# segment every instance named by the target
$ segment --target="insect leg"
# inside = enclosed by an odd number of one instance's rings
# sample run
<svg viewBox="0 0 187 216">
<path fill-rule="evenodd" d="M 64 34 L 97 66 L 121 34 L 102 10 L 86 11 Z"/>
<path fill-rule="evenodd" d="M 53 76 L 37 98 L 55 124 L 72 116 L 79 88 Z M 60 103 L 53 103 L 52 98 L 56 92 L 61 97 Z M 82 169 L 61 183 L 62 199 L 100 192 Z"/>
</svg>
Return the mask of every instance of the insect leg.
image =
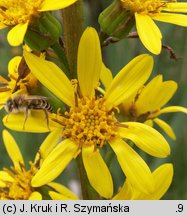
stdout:
<svg viewBox="0 0 187 216">
<path fill-rule="evenodd" d="M 25 125 L 28 118 L 29 111 L 28 107 L 26 107 L 25 116 L 24 122 L 23 125 L 23 131 L 25 129 Z"/>
<path fill-rule="evenodd" d="M 44 110 L 46 119 L 47 127 L 49 130 L 50 132 L 49 123 L 49 119 L 48 112 L 45 108 Z"/>
<path fill-rule="evenodd" d="M 11 113 L 8 113 L 6 118 L 6 122 L 8 122 L 8 118 L 10 114 Z"/>
</svg>

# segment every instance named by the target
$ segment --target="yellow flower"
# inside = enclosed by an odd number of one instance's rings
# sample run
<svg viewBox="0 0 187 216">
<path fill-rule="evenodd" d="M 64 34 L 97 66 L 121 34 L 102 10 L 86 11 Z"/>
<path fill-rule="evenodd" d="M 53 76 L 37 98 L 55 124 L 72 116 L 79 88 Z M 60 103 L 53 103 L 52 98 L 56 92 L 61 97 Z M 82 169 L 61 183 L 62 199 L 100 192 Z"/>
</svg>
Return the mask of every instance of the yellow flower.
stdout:
<svg viewBox="0 0 187 216">
<path fill-rule="evenodd" d="M 1 0 L 0 3 L 0 29 L 2 29 L 6 27 L 11 27 L 11 29 L 8 34 L 7 38 L 9 43 L 13 46 L 17 46 L 20 45 L 23 41 L 26 32 L 28 27 L 33 21 L 35 18 L 39 17 L 40 13 L 45 11 L 56 10 L 64 8 L 76 2 L 76 0 L 60 0 L 62 1 L 56 0 L 26 0 L 28 1 L 22 0 Z"/>
<path fill-rule="evenodd" d="M 124 101 L 122 105 L 126 115 L 130 117 L 130 119 L 134 119 L 136 121 L 144 122 L 152 126 L 154 122 L 155 123 L 163 129 L 172 139 L 176 139 L 175 135 L 172 129 L 169 124 L 159 118 L 158 118 L 161 114 L 173 112 L 182 112 L 187 114 L 187 108 L 179 106 L 170 106 L 162 108 L 172 97 L 176 91 L 177 89 L 177 83 L 173 81 L 169 80 L 170 81 L 163 81 L 163 79 L 162 75 L 158 75 L 153 79 L 144 87 L 139 90 L 134 96 L 131 96 L 128 100 Z"/>
<path fill-rule="evenodd" d="M 152 174 L 155 181 L 155 188 L 153 192 L 153 193 L 148 195 L 139 191 L 138 191 L 134 188 L 132 186 L 128 180 L 128 178 L 125 182 L 123 186 L 118 193 L 113 198 L 113 200 L 158 200 L 166 193 L 168 189 L 171 184 L 173 176 L 173 165 L 171 164 L 164 164 L 160 166 L 159 166 Z"/>
<path fill-rule="evenodd" d="M 10 97 L 14 94 L 17 93 L 27 94 L 29 89 L 30 90 L 35 89 L 37 86 L 37 79 L 29 72 L 31 71 L 25 71 L 27 72 L 26 74 L 22 74 L 22 78 L 20 75 L 18 71 L 18 68 L 21 69 L 19 65 L 21 64 L 22 58 L 21 56 L 16 56 L 9 61 L 8 68 L 8 74 L 9 80 L 7 80 L 0 75 L 0 85 L 1 83 L 0 92 L 0 110 L 3 106 L 3 105 L 7 100 Z"/>
<path fill-rule="evenodd" d="M 130 11 L 134 14 L 135 18 L 137 31 L 140 38 L 140 39 L 145 47 L 151 52 L 155 54 L 159 54 L 161 50 L 161 43 L 162 35 L 159 29 L 153 20 L 170 23 L 182 26 L 187 26 L 187 16 L 182 14 L 177 14 L 174 12 L 181 13 L 186 13 L 187 11 L 187 3 L 182 2 L 178 2 L 174 0 L 165 0 L 167 1 L 159 0 L 143 0 L 145 1 L 137 0 L 121 0 L 122 5 L 126 10 Z"/>
<path fill-rule="evenodd" d="M 171 164 L 164 164 L 160 166 L 153 172 L 152 173 L 153 178 L 155 182 L 155 186 L 154 191 L 150 194 L 146 194 L 142 192 L 136 190 L 136 188 L 133 188 L 133 187 L 128 180 L 127 178 L 125 181 L 125 182 L 122 187 L 119 191 L 112 199 L 113 200 L 159 200 L 167 191 L 171 184 L 173 176 L 173 165 Z M 50 194 L 53 200 L 61 200 L 63 199 L 63 195 L 59 191 L 53 192 L 55 191 L 51 191 Z"/>
<path fill-rule="evenodd" d="M 3 138 L 6 149 L 13 163 L 11 169 L 4 168 L 4 170 L 0 171 L 0 200 L 41 200 L 42 198 L 47 199 L 44 197 L 42 197 L 42 193 L 40 192 L 41 188 L 37 186 L 37 188 L 32 185 L 32 180 L 34 176 L 39 170 L 41 165 L 47 156 L 56 144 L 59 138 L 57 131 L 49 134 L 47 138 L 45 139 L 36 155 L 34 162 L 29 162 L 30 166 L 29 170 L 26 169 L 24 161 L 21 153 L 17 144 L 14 139 L 8 131 L 4 130 L 3 133 Z M 50 193 L 60 192 L 63 199 L 77 199 L 77 197 L 70 191 L 62 185 L 57 183 L 51 182 L 47 185 L 45 185 L 48 192 L 50 197 Z"/>
<path fill-rule="evenodd" d="M 31 73 L 24 60 L 22 56 L 17 56 L 13 58 L 9 61 L 8 68 L 8 74 L 9 80 L 7 80 L 3 77 L 0 74 L 0 85 L 1 83 L 0 92 L 0 109 L 2 109 L 10 98 L 14 98 L 14 96 L 19 94 L 22 95 L 30 95 L 30 92 L 38 87 L 38 81 L 35 76 Z M 23 128 L 25 123 L 30 124 L 32 124 L 33 118 L 36 120 L 38 115 L 43 117 L 43 121 L 42 122 L 38 121 L 38 127 L 39 127 L 41 132 L 48 132 L 49 130 L 46 123 L 46 116 L 43 110 L 32 110 L 31 116 L 30 114 L 29 116 L 29 120 L 25 122 L 24 121 L 26 120 L 23 120 L 22 125 Z M 52 131 L 54 123 L 57 127 L 57 124 L 49 119 L 49 125 Z M 44 58 L 44 54 L 40 54 L 40 58 Z M 18 112 L 17 114 L 14 113 L 14 115 L 19 115 L 17 116 L 22 115 L 22 114 Z M 5 120 L 8 121 L 8 115 Z M 10 115 L 13 113 L 9 113 Z M 38 128 L 36 129 L 38 132 Z M 15 108 L 17 109 L 16 105 Z"/>
<path fill-rule="evenodd" d="M 106 198 L 112 197 L 113 191 L 113 184 L 111 175 L 101 155 L 99 150 L 103 148 L 109 143 L 114 152 L 123 171 L 135 188 L 148 194 L 154 190 L 154 181 L 152 177 L 150 169 L 144 161 L 122 138 L 126 138 L 131 140 L 140 148 L 149 154 L 158 157 L 165 157 L 170 154 L 170 149 L 168 144 L 164 138 L 155 130 L 147 125 L 135 122 L 118 122 L 115 116 L 116 108 L 119 104 L 140 88 L 150 75 L 153 65 L 153 58 L 148 55 L 141 55 L 135 58 L 120 71 L 106 91 L 103 97 L 98 97 L 97 89 L 102 66 L 102 62 L 99 38 L 96 32 L 93 28 L 87 28 L 81 38 L 78 51 L 78 60 L 77 64 L 78 72 L 78 82 L 74 80 L 73 85 L 62 71 L 53 63 L 39 58 L 31 53 L 25 52 L 24 56 L 29 67 L 38 80 L 63 102 L 69 106 L 69 110 L 62 115 L 56 115 L 51 117 L 62 127 L 60 133 L 62 140 L 48 156 L 42 165 L 41 169 L 32 180 L 32 184 L 37 187 L 51 181 L 51 179 L 59 175 L 69 163 L 74 158 L 79 154 L 82 153 L 83 162 L 89 181 L 96 191 L 102 196 Z M 24 116 L 11 115 L 8 121 L 3 120 L 6 126 L 15 130 L 22 131 L 22 126 L 18 123 L 23 120 Z M 33 122 L 27 126 L 26 130 L 31 131 L 36 131 L 37 125 Z M 38 116 L 37 121 L 43 122 Z"/>
</svg>

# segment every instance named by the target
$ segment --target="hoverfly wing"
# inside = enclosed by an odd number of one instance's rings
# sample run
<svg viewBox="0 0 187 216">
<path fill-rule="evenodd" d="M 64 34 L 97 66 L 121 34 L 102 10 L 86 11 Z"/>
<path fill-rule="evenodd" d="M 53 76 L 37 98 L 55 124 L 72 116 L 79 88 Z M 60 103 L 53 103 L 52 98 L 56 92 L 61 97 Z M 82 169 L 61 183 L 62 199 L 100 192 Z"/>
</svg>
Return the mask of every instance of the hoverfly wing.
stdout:
<svg viewBox="0 0 187 216">
<path fill-rule="evenodd" d="M 32 95 L 25 95 L 25 100 L 47 100 L 50 98 L 44 97 L 46 96 Z"/>
</svg>

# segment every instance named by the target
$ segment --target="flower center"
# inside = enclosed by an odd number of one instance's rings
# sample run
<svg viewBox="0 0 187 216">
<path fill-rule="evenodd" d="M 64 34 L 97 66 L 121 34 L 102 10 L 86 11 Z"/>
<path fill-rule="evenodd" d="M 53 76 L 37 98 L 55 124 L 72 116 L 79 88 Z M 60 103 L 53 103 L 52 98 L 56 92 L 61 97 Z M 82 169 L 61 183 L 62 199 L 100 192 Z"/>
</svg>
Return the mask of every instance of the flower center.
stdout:
<svg viewBox="0 0 187 216">
<path fill-rule="evenodd" d="M 97 99 L 93 98 L 83 97 L 78 99 L 76 107 L 71 107 L 69 112 L 65 112 L 65 116 L 62 123 L 65 127 L 63 131 L 63 138 L 69 138 L 79 144 L 80 149 L 83 145 L 88 146 L 94 145 L 95 148 L 102 147 L 105 143 L 111 139 L 116 137 L 118 135 L 117 132 L 118 127 L 117 125 L 117 121 L 114 116 L 114 112 L 110 110 L 109 112 L 106 107 L 104 98 Z"/>
<path fill-rule="evenodd" d="M 13 74 L 9 74 L 10 81 L 8 82 L 7 89 L 11 91 L 13 93 L 17 91 L 17 90 L 21 90 L 23 92 L 27 92 L 37 88 L 38 82 L 36 78 L 37 77 L 35 77 L 29 72 L 26 76 L 22 78 L 18 81 L 19 76 L 18 75 L 17 71 Z"/>
<path fill-rule="evenodd" d="M 31 165 L 31 169 L 27 171 L 22 165 L 21 169 L 17 169 L 14 167 L 10 168 L 13 170 L 11 171 L 7 169 L 4 169 L 4 171 L 6 171 L 8 175 L 12 177 L 12 181 L 3 181 L 5 184 L 4 188 L 0 186 L 0 200 L 7 200 L 5 199 L 12 200 L 28 200 L 31 194 L 34 190 L 34 188 L 32 188 L 31 183 L 32 178 L 36 171 L 36 169 L 32 163 Z"/>
<path fill-rule="evenodd" d="M 43 0 L 26 0 L 28 1 L 22 0 L 0 0 L 0 22 L 8 26 L 12 26 L 23 23 L 27 23 L 26 22 L 31 20 L 31 19 L 39 14 L 38 10 L 40 7 Z"/>
<path fill-rule="evenodd" d="M 166 7 L 167 2 L 170 2 L 174 0 L 163 1 L 161 0 L 121 0 L 122 4 L 122 6 L 128 10 L 132 11 L 133 13 L 137 12 L 138 13 L 152 15 L 160 12 L 165 7 Z"/>
</svg>

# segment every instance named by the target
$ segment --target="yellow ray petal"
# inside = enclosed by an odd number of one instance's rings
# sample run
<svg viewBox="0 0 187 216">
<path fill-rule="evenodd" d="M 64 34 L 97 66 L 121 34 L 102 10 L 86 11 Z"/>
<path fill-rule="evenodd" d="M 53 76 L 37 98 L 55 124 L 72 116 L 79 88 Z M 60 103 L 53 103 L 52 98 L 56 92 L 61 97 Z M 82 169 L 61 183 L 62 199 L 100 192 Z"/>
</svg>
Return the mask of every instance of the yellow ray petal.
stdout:
<svg viewBox="0 0 187 216">
<path fill-rule="evenodd" d="M 106 101 L 109 107 L 116 106 L 118 105 L 137 91 L 145 82 L 149 77 L 151 73 L 153 66 L 153 59 L 150 55 L 144 54 L 135 58 L 131 61 L 116 75 L 111 84 L 107 90 L 105 95 Z"/>
<path fill-rule="evenodd" d="M 182 12 L 186 13 L 187 11 L 187 3 L 183 2 L 177 2 L 175 3 L 167 3 L 167 7 L 163 9 L 165 10 L 163 11 L 177 12 L 184 13 Z"/>
<path fill-rule="evenodd" d="M 24 51 L 24 56 L 29 68 L 36 78 L 46 87 L 55 95 L 69 106 L 73 106 L 75 101 L 74 96 L 74 91 L 70 81 L 69 80 L 63 72 L 58 66 L 51 62 L 40 58 L 26 51 Z"/>
<path fill-rule="evenodd" d="M 158 14 L 153 16 L 153 19 L 158 21 L 165 22 L 178 25 L 183 26 L 187 26 L 187 15 L 180 14 L 168 13 L 160 13 Z"/>
<path fill-rule="evenodd" d="M 78 197 L 77 199 L 71 198 L 67 196 L 53 191 L 49 191 L 48 193 L 52 200 L 78 200 Z"/>
<path fill-rule="evenodd" d="M 173 176 L 173 165 L 171 164 L 165 164 L 161 166 L 160 166 L 153 172 L 153 176 L 155 180 L 155 192 L 152 194 L 151 199 L 156 200 L 160 199 L 166 192 L 171 184 Z"/>
<path fill-rule="evenodd" d="M 161 51 L 161 40 L 162 36 L 160 30 L 151 18 L 151 17 L 147 15 L 143 15 L 136 13 L 135 14 L 136 25 L 137 31 L 141 41 L 146 48 L 151 52 L 156 55 L 160 53 Z"/>
<path fill-rule="evenodd" d="M 109 87 L 112 82 L 113 78 L 112 73 L 104 64 L 103 62 L 100 76 L 100 78 L 106 90 L 108 87 Z"/>
<path fill-rule="evenodd" d="M 173 176 L 173 168 L 172 164 L 166 164 L 159 166 L 152 174 L 155 181 L 155 191 L 151 194 L 147 195 L 138 191 L 133 188 L 133 190 L 132 195 L 133 193 L 132 199 L 137 200 L 159 200 L 166 192 L 171 184 Z"/>
<path fill-rule="evenodd" d="M 13 46 L 18 46 L 23 43 L 24 37 L 28 27 L 28 22 L 27 22 L 23 24 L 19 24 L 12 28 L 9 32 L 7 36 L 7 39 L 10 45 Z"/>
<path fill-rule="evenodd" d="M 77 62 L 78 78 L 82 95 L 87 96 L 94 96 L 95 93 L 94 90 L 97 87 L 100 75 L 102 64 L 102 59 L 101 54 L 100 43 L 98 35 L 95 29 L 88 27 L 84 32 L 80 40 L 78 51 L 78 64 Z"/>
<path fill-rule="evenodd" d="M 117 156 L 118 162 L 119 162 L 122 169 L 130 183 L 138 190 L 139 190 L 147 194 L 152 193 L 154 190 L 154 181 L 150 170 L 146 163 L 126 142 L 121 139 L 115 139 L 109 142 L 112 148 Z"/>
<path fill-rule="evenodd" d="M 93 187 L 99 194 L 105 198 L 111 198 L 113 194 L 113 183 L 111 175 L 108 168 L 105 163 L 100 154 L 98 150 L 94 150 L 94 147 L 92 146 L 88 147 L 86 147 L 82 149 L 82 156 L 85 169 L 90 183 Z"/>
<path fill-rule="evenodd" d="M 179 106 L 170 106 L 165 108 L 164 108 L 159 111 L 158 115 L 165 113 L 180 112 L 187 114 L 187 108 Z"/>
<path fill-rule="evenodd" d="M 151 155 L 156 157 L 163 158 L 169 155 L 170 153 L 170 149 L 169 145 L 162 135 L 154 129 L 151 127 L 142 123 L 134 122 L 125 122 L 124 124 L 128 126 L 127 128 L 123 127 L 120 128 L 119 131 L 121 137 L 126 138 L 131 140 L 140 148 L 144 151 Z"/>
<path fill-rule="evenodd" d="M 118 193 L 111 199 L 113 200 L 130 200 L 132 196 L 132 188 L 128 181 L 125 181 L 124 186 L 123 184 L 122 188 L 120 188 Z"/>
<path fill-rule="evenodd" d="M 24 161 L 21 153 L 17 144 L 16 143 L 16 142 L 12 136 L 7 130 L 3 130 L 3 131 L 2 135 L 5 146 L 10 158 L 11 158 L 12 162 L 13 162 L 14 166 L 16 169 L 20 169 L 20 164 L 23 164 L 24 166 Z"/>
<path fill-rule="evenodd" d="M 162 76 L 157 76 L 143 89 L 136 102 L 136 107 L 138 115 L 151 111 L 153 111 L 159 109 L 169 101 L 176 91 L 177 89 L 177 83 L 173 81 L 168 81 L 162 82 L 161 77 Z"/>
<path fill-rule="evenodd" d="M 6 183 L 4 183 L 4 182 L 0 180 L 0 186 L 1 188 L 6 187 Z"/>
<path fill-rule="evenodd" d="M 0 180 L 2 181 L 9 182 L 13 182 L 14 180 L 14 178 L 5 171 L 0 171 Z"/>
<path fill-rule="evenodd" d="M 41 145 L 37 154 L 36 153 L 35 161 L 36 163 L 39 159 L 40 161 L 40 165 L 41 165 L 43 161 L 54 148 L 56 146 L 60 139 L 61 135 L 61 128 L 60 130 L 56 130 L 52 132 L 46 137 L 44 141 Z"/>
<path fill-rule="evenodd" d="M 3 124 L 8 128 L 12 129 L 12 130 L 28 132 L 39 133 L 43 133 L 55 130 L 62 128 L 63 127 L 59 124 L 49 119 L 49 127 L 48 129 L 47 120 L 44 111 L 32 110 L 26 121 L 26 122 L 24 127 L 25 115 L 26 114 L 22 113 L 10 114 L 9 116 L 5 116 L 3 119 Z"/>
<path fill-rule="evenodd" d="M 135 103 L 136 108 L 137 112 L 137 115 L 140 115 L 149 111 L 155 110 L 157 107 L 155 108 L 153 105 L 154 101 L 158 98 L 158 95 L 160 96 L 160 92 L 159 91 L 161 87 L 162 83 L 162 79 L 163 79 L 162 75 L 158 75 L 149 82 L 142 90 L 138 97 L 138 98 Z M 154 96 L 156 96 L 157 94 L 157 97 Z"/>
<path fill-rule="evenodd" d="M 175 134 L 173 130 L 170 126 L 169 124 L 168 124 L 164 121 L 158 118 L 154 118 L 156 119 L 152 120 L 164 130 L 166 134 L 174 140 L 176 140 L 176 138 Z"/>
<path fill-rule="evenodd" d="M 167 81 L 163 82 L 162 83 L 160 91 L 160 94 L 155 101 L 156 101 L 155 108 L 159 108 L 165 105 L 173 96 L 177 89 L 177 83 L 173 81 L 169 80 L 171 81 Z"/>
<path fill-rule="evenodd" d="M 151 127 L 153 127 L 153 120 L 147 120 L 143 123 Z"/>
<path fill-rule="evenodd" d="M 79 198 L 70 190 L 66 187 L 58 183 L 52 182 L 48 184 L 51 188 L 52 188 L 57 192 L 51 191 L 49 191 L 49 194 L 53 200 L 55 198 L 63 198 L 65 200 L 78 200 Z"/>
<path fill-rule="evenodd" d="M 40 169 L 33 178 L 31 183 L 33 187 L 38 187 L 48 183 L 55 179 L 66 167 L 73 158 L 78 150 L 78 145 L 76 145 L 73 141 L 66 139 L 58 144 L 56 148 L 54 149 L 53 150 L 44 161 Z"/>
<path fill-rule="evenodd" d="M 14 73 L 19 71 L 18 70 L 18 67 L 22 57 L 20 56 L 16 56 L 14 57 L 9 61 L 8 66 L 8 70 L 9 74 L 16 74 Z M 18 76 L 18 73 L 17 72 L 17 76 Z"/>
<path fill-rule="evenodd" d="M 42 196 L 39 192 L 35 191 L 36 192 L 32 192 L 32 194 L 30 196 L 28 200 L 42 200 Z"/>
<path fill-rule="evenodd" d="M 54 1 L 49 0 L 45 0 L 42 2 L 41 9 L 38 11 L 45 11 L 56 10 L 64 8 L 72 4 L 78 0 L 60 0 L 62 1 L 56 0 L 52 0 Z"/>
</svg>

